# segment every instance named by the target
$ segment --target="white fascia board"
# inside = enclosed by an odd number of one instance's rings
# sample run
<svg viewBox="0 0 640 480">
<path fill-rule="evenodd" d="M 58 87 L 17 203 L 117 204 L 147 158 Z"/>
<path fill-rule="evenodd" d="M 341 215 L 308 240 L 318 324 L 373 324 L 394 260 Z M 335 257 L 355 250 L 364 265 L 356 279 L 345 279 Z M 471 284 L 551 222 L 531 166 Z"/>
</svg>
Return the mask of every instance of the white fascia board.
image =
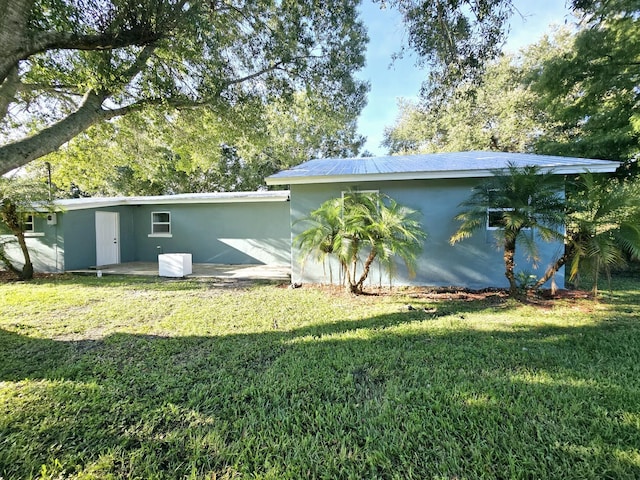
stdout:
<svg viewBox="0 0 640 480">
<path fill-rule="evenodd" d="M 142 197 L 132 197 L 126 200 L 126 205 L 144 205 L 148 204 L 153 205 L 182 204 L 200 204 L 223 203 L 244 203 L 267 202 L 283 202 L 289 200 L 289 191 L 278 191 L 271 194 L 252 193 L 244 195 L 214 196 L 184 196 L 186 197 L 170 196 Z"/>
<path fill-rule="evenodd" d="M 553 167 L 547 167 L 542 170 L 546 172 L 551 171 L 556 174 L 579 174 L 587 172 L 596 173 L 613 173 L 622 164 L 619 162 L 608 162 L 604 165 L 604 161 L 602 165 L 594 165 L 592 164 L 584 165 Z"/>
<path fill-rule="evenodd" d="M 54 201 L 54 208 L 58 211 L 69 211 L 89 209 L 96 208 L 111 207 L 125 205 L 125 200 L 118 198 L 101 198 L 97 199 L 66 199 Z M 90 201 L 83 201 L 85 200 L 92 200 Z"/>
<path fill-rule="evenodd" d="M 284 191 L 265 192 L 246 192 L 245 194 L 223 195 L 190 195 L 134 197 L 112 197 L 77 199 L 69 199 L 59 200 L 54 202 L 55 207 L 62 211 L 68 211 L 121 206 L 150 205 L 197 204 L 238 203 L 275 202 L 285 202 L 289 200 L 289 191 Z"/>
<path fill-rule="evenodd" d="M 415 172 L 380 173 L 375 174 L 333 175 L 279 177 L 265 179 L 268 185 L 288 185 L 356 182 L 385 181 L 408 180 L 439 179 L 474 178 L 490 177 L 494 175 L 494 169 L 480 169 L 476 170 L 435 171 Z M 602 164 L 572 165 L 549 167 L 541 167 L 541 172 L 553 171 L 554 174 L 562 175 L 583 173 L 587 171 L 594 173 L 612 173 L 620 166 L 619 162 L 603 162 Z"/>
</svg>

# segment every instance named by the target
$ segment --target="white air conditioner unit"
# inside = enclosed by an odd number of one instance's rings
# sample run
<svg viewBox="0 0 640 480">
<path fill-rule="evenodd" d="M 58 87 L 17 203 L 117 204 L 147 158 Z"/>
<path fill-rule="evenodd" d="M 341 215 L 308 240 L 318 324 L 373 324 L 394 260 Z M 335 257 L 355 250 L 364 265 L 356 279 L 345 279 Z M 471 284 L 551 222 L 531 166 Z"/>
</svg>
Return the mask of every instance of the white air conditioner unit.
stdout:
<svg viewBox="0 0 640 480">
<path fill-rule="evenodd" d="M 57 214 L 55 213 L 48 213 L 46 217 L 47 223 L 49 225 L 56 225 L 57 223 Z"/>
</svg>

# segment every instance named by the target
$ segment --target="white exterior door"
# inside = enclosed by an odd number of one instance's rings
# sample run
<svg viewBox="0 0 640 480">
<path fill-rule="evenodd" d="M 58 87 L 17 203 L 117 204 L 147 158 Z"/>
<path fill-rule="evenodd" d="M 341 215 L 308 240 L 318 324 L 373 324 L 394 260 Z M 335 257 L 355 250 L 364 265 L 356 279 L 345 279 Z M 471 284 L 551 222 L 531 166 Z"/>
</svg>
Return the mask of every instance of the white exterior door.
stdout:
<svg viewBox="0 0 640 480">
<path fill-rule="evenodd" d="M 119 228 L 119 214 L 116 212 L 95 212 L 96 243 L 96 266 L 105 265 L 116 264 L 120 263 Z"/>
</svg>

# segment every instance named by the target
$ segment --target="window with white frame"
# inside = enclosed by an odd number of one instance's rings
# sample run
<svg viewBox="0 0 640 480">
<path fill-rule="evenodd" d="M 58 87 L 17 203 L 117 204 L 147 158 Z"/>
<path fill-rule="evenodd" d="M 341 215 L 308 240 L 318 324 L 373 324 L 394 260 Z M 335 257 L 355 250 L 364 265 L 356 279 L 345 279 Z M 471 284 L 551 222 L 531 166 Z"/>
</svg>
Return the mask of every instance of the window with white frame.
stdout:
<svg viewBox="0 0 640 480">
<path fill-rule="evenodd" d="M 350 191 L 342 191 L 343 205 L 345 200 L 348 201 L 358 202 L 358 196 L 366 196 L 375 200 L 376 204 L 379 205 L 380 199 L 380 194 L 379 190 L 354 190 Z"/>
<path fill-rule="evenodd" d="M 497 198 L 498 190 L 496 189 L 489 189 L 488 194 L 489 203 L 492 207 L 487 208 L 486 221 L 486 226 L 487 230 L 496 230 L 503 229 L 505 225 L 504 212 L 514 210 L 506 205 L 501 205 Z"/>
<path fill-rule="evenodd" d="M 487 230 L 494 230 L 503 229 L 505 226 L 504 212 L 513 211 L 513 208 L 487 208 L 487 224 L 486 226 Z"/>
<path fill-rule="evenodd" d="M 487 221 L 486 226 L 487 230 L 499 230 L 505 228 L 505 213 L 514 211 L 516 209 L 506 204 L 502 205 L 500 203 L 505 203 L 497 198 L 496 199 L 498 190 L 492 188 L 489 192 L 489 203 L 492 207 L 487 208 L 487 216 L 486 214 Z M 524 230 L 531 230 L 527 226 L 521 229 Z M 529 206 L 531 203 L 531 197 L 528 200 Z"/>
<path fill-rule="evenodd" d="M 35 233 L 35 215 L 31 213 L 28 213 L 23 215 L 23 225 L 24 233 L 27 234 L 31 233 Z"/>
<path fill-rule="evenodd" d="M 165 211 L 161 212 L 151 212 L 151 232 L 150 236 L 171 236 L 172 233 L 171 228 L 171 216 L 170 212 Z"/>
</svg>

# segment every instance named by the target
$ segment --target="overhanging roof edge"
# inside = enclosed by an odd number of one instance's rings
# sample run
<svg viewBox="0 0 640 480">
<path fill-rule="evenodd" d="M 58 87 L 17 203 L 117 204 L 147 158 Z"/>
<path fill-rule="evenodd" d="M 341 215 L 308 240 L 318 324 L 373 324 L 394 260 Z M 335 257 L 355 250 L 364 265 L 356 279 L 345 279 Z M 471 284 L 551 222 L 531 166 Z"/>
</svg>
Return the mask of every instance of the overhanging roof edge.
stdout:
<svg viewBox="0 0 640 480">
<path fill-rule="evenodd" d="M 64 199 L 55 201 L 53 206 L 65 211 L 69 211 L 110 207 L 145 205 L 195 204 L 240 203 L 281 202 L 285 202 L 289 200 L 289 191 L 285 190 L 280 190 L 271 192 L 241 192 L 237 195 L 211 196 L 174 196 L 170 195 L 164 196 L 134 197 L 108 197 L 79 199 Z"/>
<path fill-rule="evenodd" d="M 357 181 L 383 181 L 406 180 L 441 179 L 468 178 L 480 178 L 493 176 L 495 170 L 506 170 L 504 167 L 494 169 L 463 170 L 447 171 L 428 171 L 408 172 L 334 175 L 292 176 L 287 177 L 274 175 L 265 179 L 267 185 L 288 185 L 334 183 L 339 183 Z M 580 164 L 560 166 L 544 166 L 540 168 L 542 172 L 553 172 L 560 175 L 581 173 L 588 171 L 595 173 L 609 173 L 615 171 L 621 162 L 603 161 L 601 165 L 585 164 Z"/>
</svg>

